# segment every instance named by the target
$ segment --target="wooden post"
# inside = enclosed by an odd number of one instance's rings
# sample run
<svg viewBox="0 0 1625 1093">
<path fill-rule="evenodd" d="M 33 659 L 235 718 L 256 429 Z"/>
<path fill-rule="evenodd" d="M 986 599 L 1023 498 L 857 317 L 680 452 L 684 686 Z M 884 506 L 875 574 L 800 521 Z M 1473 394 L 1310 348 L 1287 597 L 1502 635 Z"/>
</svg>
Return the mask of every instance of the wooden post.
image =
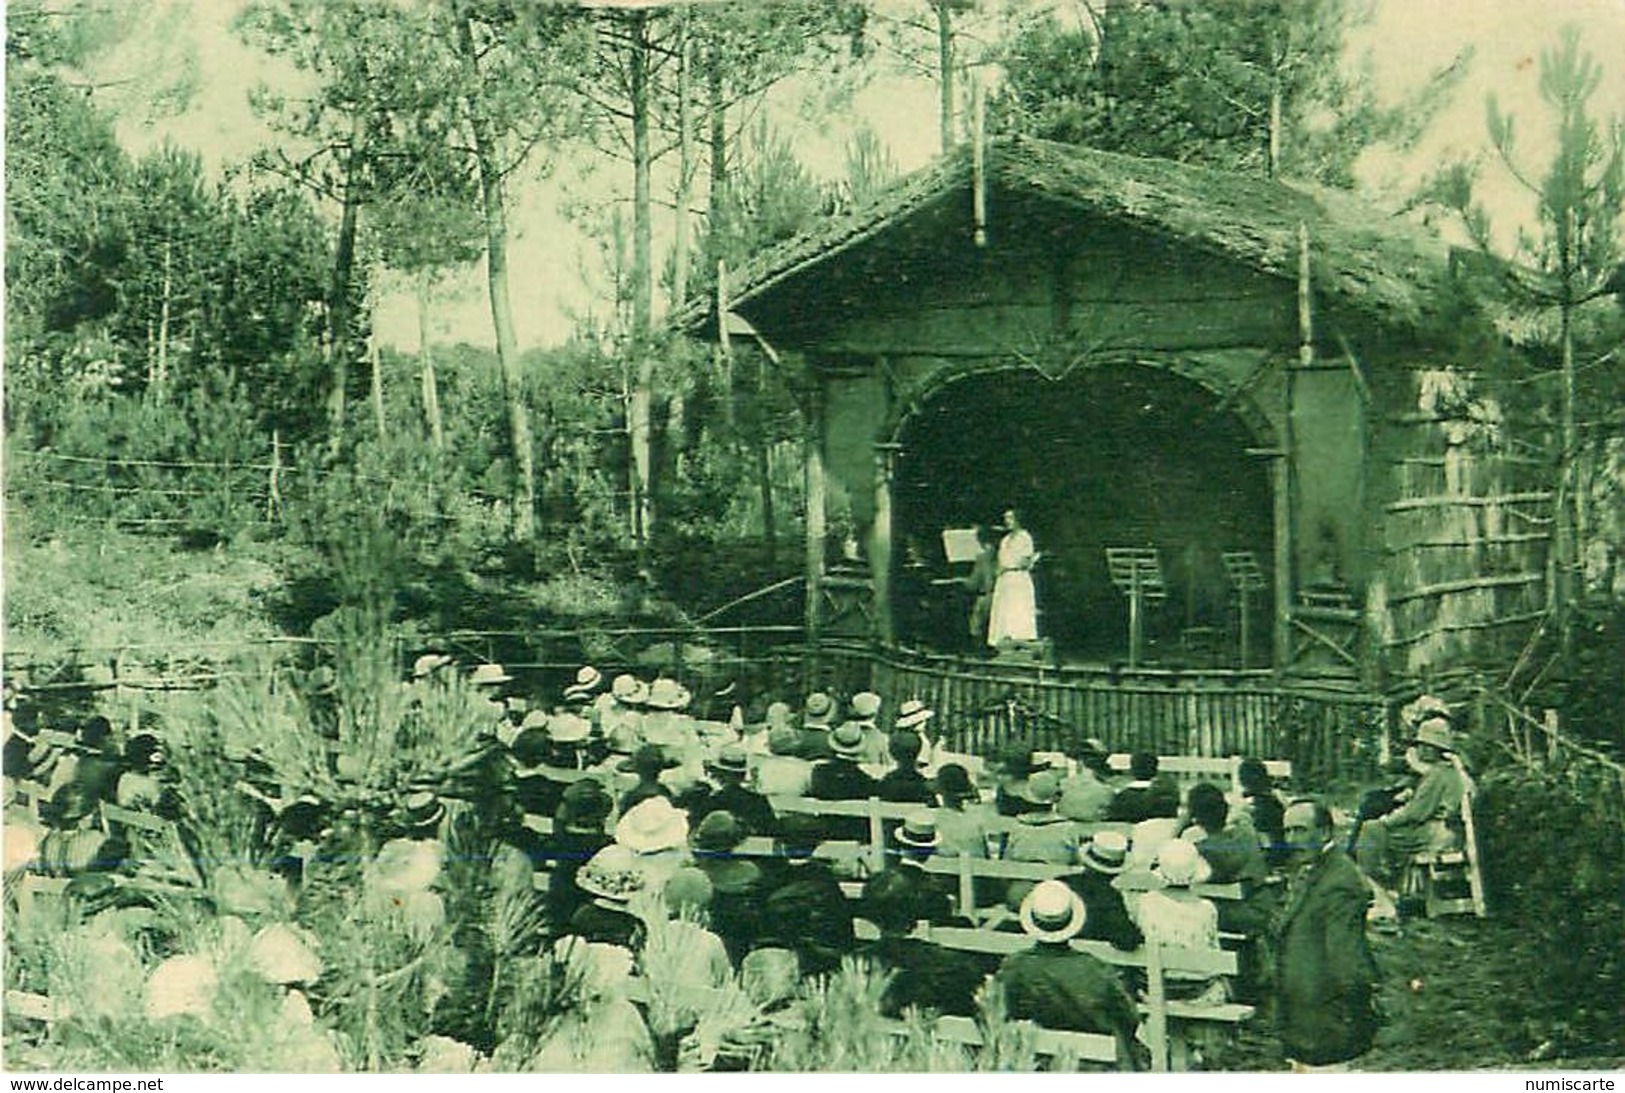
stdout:
<svg viewBox="0 0 1625 1093">
<path fill-rule="evenodd" d="M 876 637 L 884 644 L 891 645 L 895 639 L 890 599 L 890 579 L 892 564 L 893 531 L 892 522 L 892 484 L 896 454 L 901 446 L 894 443 L 875 444 L 874 515 L 869 556 L 872 585 Z"/>
<path fill-rule="evenodd" d="M 806 429 L 803 440 L 804 452 L 804 480 L 806 499 L 805 540 L 805 627 L 808 642 L 816 642 L 821 633 L 821 604 L 826 534 L 826 490 L 822 448 L 823 416 L 822 382 L 815 377 L 807 401 Z"/>
<path fill-rule="evenodd" d="M 1300 221 L 1298 234 L 1299 252 L 1297 291 L 1299 346 L 1296 368 L 1289 362 L 1283 373 L 1283 407 L 1281 433 L 1282 456 L 1278 459 L 1274 486 L 1276 634 L 1275 639 L 1275 661 L 1278 672 L 1288 667 L 1291 656 L 1291 624 L 1293 601 L 1295 490 L 1295 431 L 1294 427 L 1295 373 L 1298 368 L 1309 368 L 1314 364 L 1312 298 L 1309 239 L 1307 225 Z"/>
<path fill-rule="evenodd" d="M 1159 942 L 1153 938 L 1147 938 L 1145 944 L 1147 959 L 1148 1005 L 1147 1033 L 1146 1038 L 1151 1055 L 1151 1068 L 1153 1072 L 1165 1072 L 1168 1068 L 1167 1004 L 1163 968 Z"/>
<path fill-rule="evenodd" d="M 885 869 L 885 841 L 884 828 L 880 812 L 880 804 L 879 799 L 871 796 L 868 800 L 868 814 L 871 849 L 871 863 L 873 872 L 878 873 Z"/>
</svg>

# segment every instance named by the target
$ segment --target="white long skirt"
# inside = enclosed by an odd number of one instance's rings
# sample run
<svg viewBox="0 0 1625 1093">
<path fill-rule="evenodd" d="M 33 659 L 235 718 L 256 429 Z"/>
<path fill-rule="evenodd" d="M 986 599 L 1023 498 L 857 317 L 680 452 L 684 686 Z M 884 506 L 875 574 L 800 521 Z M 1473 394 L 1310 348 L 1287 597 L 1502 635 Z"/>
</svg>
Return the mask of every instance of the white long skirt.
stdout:
<svg viewBox="0 0 1625 1093">
<path fill-rule="evenodd" d="M 993 588 L 989 617 L 987 644 L 991 647 L 996 647 L 1006 640 L 1037 641 L 1035 589 L 1030 573 L 1025 570 L 1016 569 L 1000 573 Z"/>
</svg>

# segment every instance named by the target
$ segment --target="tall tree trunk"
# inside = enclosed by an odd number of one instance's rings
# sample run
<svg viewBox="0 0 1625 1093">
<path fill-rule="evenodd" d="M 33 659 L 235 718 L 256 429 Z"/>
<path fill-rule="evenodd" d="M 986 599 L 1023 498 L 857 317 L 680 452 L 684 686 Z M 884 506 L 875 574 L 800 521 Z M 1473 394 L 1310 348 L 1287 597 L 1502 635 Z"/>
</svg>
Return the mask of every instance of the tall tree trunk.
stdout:
<svg viewBox="0 0 1625 1093">
<path fill-rule="evenodd" d="M 934 7 L 937 25 L 939 73 L 939 134 L 942 154 L 947 154 L 954 145 L 954 61 L 952 18 L 948 0 L 935 0 Z"/>
<path fill-rule="evenodd" d="M 420 342 L 420 371 L 423 409 L 433 448 L 438 452 L 444 450 L 444 439 L 442 419 L 438 396 L 438 389 L 429 334 L 430 276 L 426 271 L 419 274 L 416 286 L 417 319 Z"/>
<path fill-rule="evenodd" d="M 693 115 L 687 8 L 679 6 L 674 16 L 680 21 L 677 48 L 677 88 L 679 168 L 674 225 L 671 309 L 678 310 L 686 303 L 691 261 L 690 228 L 690 207 L 693 197 L 695 167 L 692 135 Z"/>
<path fill-rule="evenodd" d="M 481 186 L 481 202 L 486 231 L 487 283 L 511 442 L 515 463 L 515 485 L 512 500 L 512 534 L 520 543 L 533 540 L 536 533 L 536 487 L 533 449 L 527 409 L 525 405 L 508 282 L 507 239 L 504 180 L 498 162 L 495 140 L 477 102 L 470 104 L 469 116 Z M 477 84 L 478 64 L 470 17 L 461 12 L 458 21 L 459 43 L 464 62 Z"/>
<path fill-rule="evenodd" d="M 351 335 L 354 261 L 358 228 L 360 199 L 359 173 L 362 159 L 361 146 L 364 139 L 364 124 L 359 112 L 353 119 L 343 187 L 341 218 L 328 304 L 328 346 L 333 385 L 329 403 L 331 449 L 336 453 L 342 437 L 345 415 Z"/>
<path fill-rule="evenodd" d="M 650 346 L 653 300 L 651 172 L 650 130 L 651 112 L 649 80 L 650 46 L 646 11 L 636 10 L 629 15 L 632 42 L 628 68 L 632 131 L 633 185 L 633 233 L 631 319 L 631 348 L 636 364 L 636 380 L 631 398 L 630 421 L 633 474 L 633 533 L 640 548 L 646 545 L 652 528 L 651 410 L 654 363 Z"/>
<path fill-rule="evenodd" d="M 728 186 L 726 115 L 722 47 L 719 42 L 713 42 L 708 56 L 707 73 L 710 171 L 708 205 L 711 240 L 711 257 L 717 269 L 719 303 L 725 299 L 726 254 L 721 233 L 727 222 Z M 722 393 L 724 421 L 731 434 L 735 421 L 731 353 L 724 352 L 719 338 L 717 353 L 717 372 Z M 719 322 L 726 321 L 719 310 Z"/>
<path fill-rule="evenodd" d="M 380 441 L 386 438 L 387 430 L 381 361 L 381 350 L 376 332 L 370 332 L 368 342 L 368 356 L 370 376 L 371 396 L 377 433 Z"/>
<path fill-rule="evenodd" d="M 1267 142 L 1267 154 L 1266 173 L 1269 178 L 1279 178 L 1282 141 L 1282 84 L 1278 74 L 1272 81 L 1269 103 Z"/>
<path fill-rule="evenodd" d="M 166 239 L 163 254 L 163 268 L 161 286 L 161 300 L 157 347 L 156 380 L 161 385 L 167 381 L 168 347 L 171 312 L 172 282 L 172 243 Z"/>
</svg>

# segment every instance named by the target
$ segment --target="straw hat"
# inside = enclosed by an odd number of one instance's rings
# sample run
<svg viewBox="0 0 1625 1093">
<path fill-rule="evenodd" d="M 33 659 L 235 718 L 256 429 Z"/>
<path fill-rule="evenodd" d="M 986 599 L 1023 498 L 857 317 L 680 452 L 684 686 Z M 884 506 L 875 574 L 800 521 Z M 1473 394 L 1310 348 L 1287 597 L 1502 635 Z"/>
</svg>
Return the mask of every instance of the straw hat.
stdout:
<svg viewBox="0 0 1625 1093">
<path fill-rule="evenodd" d="M 1047 880 L 1034 886 L 1022 902 L 1019 913 L 1020 924 L 1027 934 L 1042 941 L 1059 942 L 1069 940 L 1081 931 L 1086 921 L 1086 908 L 1081 898 L 1061 881 Z"/>
<path fill-rule="evenodd" d="M 498 663 L 482 663 L 476 667 L 470 676 L 469 682 L 475 686 L 494 686 L 513 681 L 513 677 L 507 673 L 504 667 Z"/>
<path fill-rule="evenodd" d="M 833 730 L 829 735 L 830 748 L 836 756 L 848 759 L 857 759 L 865 749 L 865 735 L 861 727 L 853 723 L 846 723 Z"/>
<path fill-rule="evenodd" d="M 564 696 L 566 700 L 575 700 L 590 697 L 601 685 L 603 680 L 602 673 L 592 665 L 585 665 L 576 672 L 575 681 L 564 689 Z"/>
<path fill-rule="evenodd" d="M 615 827 L 615 842 L 636 854 L 649 854 L 686 846 L 688 834 L 688 820 L 686 814 L 676 808 L 667 798 L 656 796 L 640 802 L 622 816 Z"/>
<path fill-rule="evenodd" d="M 749 768 L 748 756 L 744 748 L 736 743 L 722 746 L 715 758 L 708 765 L 715 771 L 728 774 L 747 775 Z"/>
<path fill-rule="evenodd" d="M 675 710 L 686 709 L 692 698 L 691 693 L 676 680 L 663 677 L 655 680 L 649 690 L 647 704 L 654 709 Z"/>
<path fill-rule="evenodd" d="M 446 814 L 445 804 L 431 791 L 420 791 L 408 794 L 403 803 L 407 826 L 416 829 L 420 829 L 438 826 Z"/>
<path fill-rule="evenodd" d="M 548 727 L 548 738 L 554 745 L 573 745 L 585 743 L 591 735 L 591 722 L 575 714 L 560 714 L 550 718 L 547 723 Z"/>
<path fill-rule="evenodd" d="M 835 710 L 834 701 L 827 693 L 818 690 L 807 697 L 804 708 L 803 724 L 810 726 L 828 726 L 833 719 Z"/>
<path fill-rule="evenodd" d="M 1211 875 L 1211 870 L 1201 855 L 1195 843 L 1176 838 L 1163 843 L 1158 849 L 1152 871 L 1170 887 L 1187 887 L 1204 880 Z"/>
<path fill-rule="evenodd" d="M 926 724 L 935 716 L 934 712 L 918 699 L 909 699 L 900 706 L 895 726 L 899 729 L 916 729 Z"/>
<path fill-rule="evenodd" d="M 598 851 L 576 875 L 576 883 L 583 891 L 600 898 L 617 902 L 625 902 L 645 888 L 646 878 L 632 850 L 622 845 L 615 844 Z"/>
<path fill-rule="evenodd" d="M 1084 864 L 1093 871 L 1114 876 L 1124 871 L 1127 866 L 1129 840 L 1123 833 L 1112 831 L 1097 832 L 1084 848 L 1081 857 Z"/>
<path fill-rule="evenodd" d="M 869 691 L 863 691 L 852 696 L 850 703 L 853 720 L 864 721 L 874 721 L 878 716 L 882 706 L 882 700 L 879 695 Z"/>
<path fill-rule="evenodd" d="M 412 669 L 412 678 L 417 679 L 422 679 L 427 677 L 437 670 L 450 666 L 453 662 L 449 655 L 433 653 L 429 653 L 420 656 L 415 660 Z"/>
<path fill-rule="evenodd" d="M 940 845 L 941 837 L 934 820 L 929 816 L 919 816 L 906 819 L 896 827 L 894 834 L 895 840 L 899 845 L 918 848 L 933 848 Z"/>
<path fill-rule="evenodd" d="M 623 673 L 613 679 L 610 692 L 614 698 L 625 705 L 642 705 L 648 700 L 648 686 L 631 674 Z"/>
<path fill-rule="evenodd" d="M 1442 717 L 1434 717 L 1423 722 L 1417 729 L 1416 743 L 1432 745 L 1443 751 L 1455 751 L 1453 735 L 1448 721 Z"/>
</svg>

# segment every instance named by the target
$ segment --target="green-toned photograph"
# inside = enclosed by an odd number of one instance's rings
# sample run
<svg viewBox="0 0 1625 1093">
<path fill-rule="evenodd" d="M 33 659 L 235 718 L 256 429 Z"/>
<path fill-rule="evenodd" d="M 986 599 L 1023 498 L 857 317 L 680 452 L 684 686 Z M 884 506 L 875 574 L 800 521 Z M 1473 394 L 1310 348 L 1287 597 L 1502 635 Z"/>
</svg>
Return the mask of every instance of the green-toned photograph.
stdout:
<svg viewBox="0 0 1625 1093">
<path fill-rule="evenodd" d="M 0 1064 L 14 1074 L 1038 1073 L 1618 1072 L 1625 1045 L 1625 6 L 1584 0 L 13 0 L 5 4 L 3 993 Z"/>
</svg>

